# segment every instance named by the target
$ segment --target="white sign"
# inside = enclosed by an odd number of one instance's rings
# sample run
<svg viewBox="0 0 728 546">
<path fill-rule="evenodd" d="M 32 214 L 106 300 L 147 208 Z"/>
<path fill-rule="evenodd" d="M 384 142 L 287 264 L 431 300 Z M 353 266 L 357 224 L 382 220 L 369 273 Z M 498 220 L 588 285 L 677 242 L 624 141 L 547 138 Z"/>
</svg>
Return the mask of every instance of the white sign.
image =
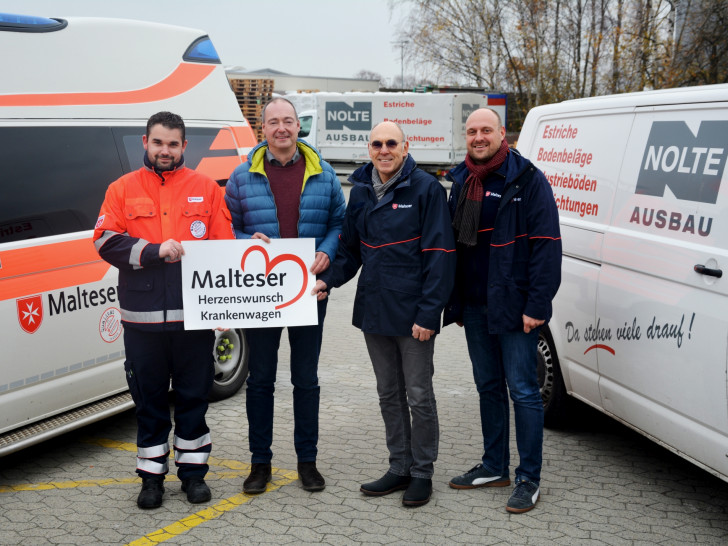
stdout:
<svg viewBox="0 0 728 546">
<path fill-rule="evenodd" d="M 184 254 L 182 259 L 183 304 L 185 329 L 271 327 L 313 325 L 318 323 L 316 296 L 310 294 L 315 282 L 315 276 L 309 271 L 315 259 L 315 239 L 272 239 L 269 244 L 257 239 L 229 240 L 183 241 Z"/>
</svg>

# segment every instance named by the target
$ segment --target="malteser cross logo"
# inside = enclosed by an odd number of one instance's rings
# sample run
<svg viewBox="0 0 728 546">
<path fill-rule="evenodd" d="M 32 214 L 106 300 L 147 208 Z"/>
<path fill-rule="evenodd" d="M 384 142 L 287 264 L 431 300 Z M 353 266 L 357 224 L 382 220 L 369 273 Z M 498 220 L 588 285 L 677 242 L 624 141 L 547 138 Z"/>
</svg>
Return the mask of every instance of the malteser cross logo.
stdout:
<svg viewBox="0 0 728 546">
<path fill-rule="evenodd" d="M 643 157 L 635 193 L 656 196 L 664 196 L 667 187 L 677 199 L 712 204 L 716 203 L 728 153 L 728 121 L 702 121 L 696 137 L 684 121 L 653 122 Z"/>
<path fill-rule="evenodd" d="M 371 130 L 372 126 L 372 106 L 371 102 L 354 102 L 353 106 L 341 101 L 330 101 L 326 103 L 325 111 L 326 115 L 325 120 L 326 130 L 341 130 L 345 128 L 352 130 Z"/>
<path fill-rule="evenodd" d="M 43 320 L 43 307 L 41 294 L 27 297 L 16 299 L 17 315 L 19 324 L 22 330 L 30 334 L 36 333 Z"/>
</svg>

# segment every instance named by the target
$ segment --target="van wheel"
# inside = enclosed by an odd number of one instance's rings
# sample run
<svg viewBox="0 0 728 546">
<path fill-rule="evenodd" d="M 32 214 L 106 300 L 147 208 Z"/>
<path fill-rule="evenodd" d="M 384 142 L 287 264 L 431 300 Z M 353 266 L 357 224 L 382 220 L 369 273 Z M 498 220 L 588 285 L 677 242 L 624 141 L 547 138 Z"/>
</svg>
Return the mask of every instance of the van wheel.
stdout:
<svg viewBox="0 0 728 546">
<path fill-rule="evenodd" d="M 568 417 L 568 410 L 571 399 L 567 394 L 551 334 L 546 326 L 540 330 L 537 351 L 537 365 L 539 382 L 544 409 L 544 426 L 551 428 L 557 428 L 566 424 Z"/>
<path fill-rule="evenodd" d="M 239 329 L 231 329 L 227 331 L 216 331 L 215 345 L 213 349 L 215 374 L 212 388 L 208 397 L 210 401 L 216 401 L 228 398 L 238 392 L 243 385 L 248 375 L 248 349 L 243 330 Z"/>
</svg>

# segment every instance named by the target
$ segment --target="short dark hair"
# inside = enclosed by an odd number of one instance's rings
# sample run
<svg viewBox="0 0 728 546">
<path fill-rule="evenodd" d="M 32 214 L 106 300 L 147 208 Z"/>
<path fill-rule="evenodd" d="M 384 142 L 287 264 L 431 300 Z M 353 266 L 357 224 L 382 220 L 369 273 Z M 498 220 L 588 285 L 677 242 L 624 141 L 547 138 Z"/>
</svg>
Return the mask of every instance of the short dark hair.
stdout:
<svg viewBox="0 0 728 546">
<path fill-rule="evenodd" d="M 185 125 L 183 120 L 179 115 L 166 111 L 162 111 L 151 116 L 147 122 L 146 133 L 147 138 L 149 137 L 151 129 L 154 125 L 160 124 L 168 129 L 180 129 L 182 134 L 182 141 L 185 142 Z"/>
<path fill-rule="evenodd" d="M 297 114 L 295 106 L 291 101 L 285 98 L 281 97 L 276 97 L 266 103 L 262 111 L 262 123 L 265 123 L 265 113 L 268 106 L 274 103 L 279 102 L 284 102 L 289 104 L 293 108 L 294 114 L 297 120 Z"/>
</svg>

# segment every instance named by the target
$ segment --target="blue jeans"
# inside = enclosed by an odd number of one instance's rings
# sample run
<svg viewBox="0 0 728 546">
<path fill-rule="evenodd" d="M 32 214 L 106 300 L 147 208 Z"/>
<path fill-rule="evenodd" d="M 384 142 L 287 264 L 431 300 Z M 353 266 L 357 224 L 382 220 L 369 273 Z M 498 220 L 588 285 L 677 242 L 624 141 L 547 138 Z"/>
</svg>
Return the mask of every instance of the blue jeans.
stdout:
<svg viewBox="0 0 728 546">
<path fill-rule="evenodd" d="M 317 372 L 327 300 L 318 303 L 318 325 L 289 327 L 288 332 L 291 359 L 290 363 L 291 381 L 293 388 L 294 445 L 299 463 L 316 461 L 317 453 L 320 390 Z M 249 428 L 248 435 L 252 463 L 270 463 L 273 455 L 271 448 L 273 433 L 274 395 L 280 341 L 283 327 L 246 329 L 245 334 L 249 352 L 249 375 L 247 380 L 246 407 Z"/>
<path fill-rule="evenodd" d="M 434 462 L 438 457 L 439 435 L 439 424 L 432 379 L 434 372 L 433 356 L 435 335 L 427 341 L 416 340 L 410 336 L 386 336 L 364 333 L 365 339 L 375 373 L 381 413 L 385 424 L 386 441 L 389 452 L 390 472 L 396 475 L 430 479 L 434 471 Z"/>
<path fill-rule="evenodd" d="M 500 334 L 489 334 L 488 329 L 487 310 L 485 306 L 468 305 L 464 307 L 463 320 L 469 354 L 472 362 L 474 378 L 480 401 L 481 424 L 484 441 L 483 467 L 493 475 L 508 475 L 510 462 L 509 445 L 509 408 L 508 391 L 513 402 L 516 430 L 516 439 L 520 462 L 516 470 L 516 481 L 527 479 L 539 484 L 542 462 L 543 424 L 543 404 L 538 383 L 537 362 L 538 328 L 526 334 L 522 330 Z"/>
</svg>

